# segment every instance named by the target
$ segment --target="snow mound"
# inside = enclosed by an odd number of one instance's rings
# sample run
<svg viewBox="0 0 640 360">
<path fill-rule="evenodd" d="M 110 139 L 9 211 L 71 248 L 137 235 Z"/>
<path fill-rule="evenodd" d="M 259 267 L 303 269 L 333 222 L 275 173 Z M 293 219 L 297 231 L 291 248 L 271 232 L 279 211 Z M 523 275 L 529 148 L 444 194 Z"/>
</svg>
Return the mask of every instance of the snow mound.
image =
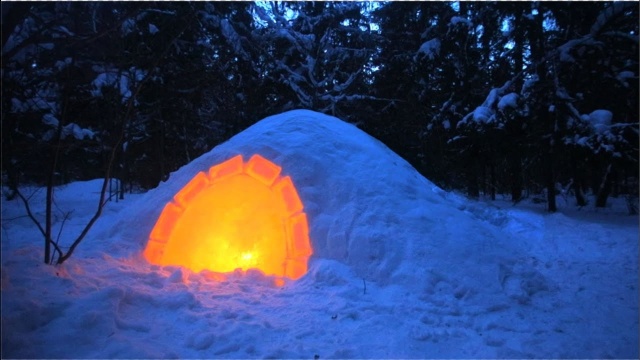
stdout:
<svg viewBox="0 0 640 360">
<path fill-rule="evenodd" d="M 309 220 L 310 237 L 314 251 L 310 265 L 317 259 L 337 260 L 352 267 L 357 276 L 386 284 L 390 279 L 411 281 L 416 263 L 429 264 L 428 254 L 447 250 L 446 258 L 459 257 L 459 261 L 466 262 L 490 248 L 485 244 L 476 244 L 477 248 L 456 246 L 455 239 L 474 233 L 492 231 L 475 220 L 461 223 L 447 220 L 459 216 L 460 210 L 447 199 L 447 194 L 422 176 L 409 164 L 380 142 L 354 126 L 336 118 L 305 110 L 296 110 L 264 119 L 170 175 L 169 180 L 143 196 L 141 200 L 124 211 L 118 225 L 113 228 L 108 236 L 123 238 L 115 246 L 126 246 L 128 251 L 140 253 L 146 244 L 149 235 L 165 204 L 198 173 L 241 153 L 246 160 L 254 154 L 259 154 L 282 167 L 283 174 L 291 176 L 302 200 Z M 439 235 L 443 231 L 450 235 L 445 238 Z"/>
</svg>

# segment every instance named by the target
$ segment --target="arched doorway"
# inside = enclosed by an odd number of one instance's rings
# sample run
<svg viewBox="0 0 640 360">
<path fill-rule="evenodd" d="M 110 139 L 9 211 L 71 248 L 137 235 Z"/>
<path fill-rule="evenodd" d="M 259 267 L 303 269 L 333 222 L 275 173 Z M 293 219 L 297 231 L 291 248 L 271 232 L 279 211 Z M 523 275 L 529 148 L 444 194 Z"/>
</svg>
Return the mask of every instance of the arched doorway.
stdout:
<svg viewBox="0 0 640 360">
<path fill-rule="evenodd" d="M 209 169 L 208 173 L 200 172 L 167 203 L 150 234 L 143 256 L 152 264 L 182 266 L 196 272 L 206 270 L 222 273 L 238 270 L 258 269 L 267 275 L 297 279 L 307 273 L 307 260 L 313 252 L 308 234 L 308 224 L 302 202 L 290 177 L 281 175 L 281 167 L 256 154 L 245 163 L 241 155 L 236 156 Z"/>
</svg>

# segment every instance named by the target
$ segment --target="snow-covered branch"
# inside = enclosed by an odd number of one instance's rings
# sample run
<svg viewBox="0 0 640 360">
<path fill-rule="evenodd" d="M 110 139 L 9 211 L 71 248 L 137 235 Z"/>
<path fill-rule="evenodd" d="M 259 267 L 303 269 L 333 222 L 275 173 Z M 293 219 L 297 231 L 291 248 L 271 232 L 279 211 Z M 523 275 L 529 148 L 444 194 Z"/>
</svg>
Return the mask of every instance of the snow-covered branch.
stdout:
<svg viewBox="0 0 640 360">
<path fill-rule="evenodd" d="M 225 38 L 230 46 L 232 46 L 236 54 L 240 56 L 245 60 L 249 60 L 250 58 L 249 54 L 245 50 L 243 46 L 243 40 L 247 40 L 237 33 L 233 26 L 228 19 L 222 19 L 220 22 L 220 26 L 222 34 Z"/>
<path fill-rule="evenodd" d="M 607 24 L 617 17 L 618 17 L 624 14 L 624 12 L 632 8 L 636 8 L 638 7 L 637 3 L 633 2 L 614 2 L 605 9 L 601 11 L 592 27 L 591 27 L 589 35 L 593 36 L 597 36 Z"/>
</svg>

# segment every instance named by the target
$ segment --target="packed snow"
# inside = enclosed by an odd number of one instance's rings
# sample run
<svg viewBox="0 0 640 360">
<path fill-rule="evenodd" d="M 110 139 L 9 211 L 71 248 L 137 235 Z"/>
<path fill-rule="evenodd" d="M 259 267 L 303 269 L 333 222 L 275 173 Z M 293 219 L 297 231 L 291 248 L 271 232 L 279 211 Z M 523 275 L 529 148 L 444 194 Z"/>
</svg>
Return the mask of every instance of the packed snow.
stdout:
<svg viewBox="0 0 640 360">
<path fill-rule="evenodd" d="M 514 93 L 509 93 L 500 98 L 500 99 L 497 106 L 499 110 L 500 110 L 504 111 L 507 107 L 515 109 L 518 107 L 518 98 L 519 98 L 518 94 Z"/>
<path fill-rule="evenodd" d="M 510 93 L 503 95 L 511 85 L 511 81 L 507 81 L 502 87 L 491 89 L 483 104 L 474 109 L 474 111 L 466 115 L 462 120 L 458 122 L 457 126 L 461 127 L 469 125 L 472 121 L 479 124 L 488 124 L 496 122 L 496 110 L 504 111 L 508 107 L 517 108 L 518 95 L 515 93 Z M 496 127 L 500 128 L 504 125 L 499 123 Z"/>
<path fill-rule="evenodd" d="M 70 136 L 72 136 L 78 140 L 82 140 L 86 137 L 90 139 L 94 137 L 95 133 L 89 129 L 85 129 L 74 123 L 69 123 L 63 127 L 60 136 L 62 140 Z M 43 139 L 48 141 L 54 138 L 57 128 L 59 124 L 59 120 L 51 114 L 43 114 L 42 122 L 51 128 L 43 135 Z"/>
<path fill-rule="evenodd" d="M 96 97 L 103 97 L 103 87 L 116 87 L 119 91 L 122 97 L 122 103 L 126 102 L 131 96 L 131 87 L 135 86 L 134 81 L 137 82 L 142 81 L 146 75 L 146 71 L 131 67 L 128 72 L 117 71 L 111 69 L 100 73 L 92 82 L 92 87 L 91 94 Z"/>
<path fill-rule="evenodd" d="M 492 109 L 485 106 L 479 106 L 474 110 L 472 118 L 474 122 L 481 123 L 490 123 L 494 121 L 495 121 L 495 115 Z"/>
<path fill-rule="evenodd" d="M 463 24 L 468 27 L 472 27 L 472 22 L 468 19 L 463 17 L 453 16 L 451 19 L 449 24 L 452 26 L 454 26 L 458 24 Z"/>
<path fill-rule="evenodd" d="M 42 238 L 19 201 L 2 199 L 2 358 L 81 358 L 445 358 L 638 358 L 638 216 L 629 216 L 623 199 L 612 198 L 608 209 L 575 208 L 570 199 L 559 198 L 560 212 L 547 215 L 543 205 L 524 201 L 514 207 L 509 201 L 474 201 L 436 187 L 391 150 L 352 125 L 319 113 L 297 110 L 266 118 L 172 174 L 166 183 L 144 194 L 128 194 L 125 200 L 109 202 L 97 223 L 70 259 L 61 266 L 42 265 Z M 164 204 L 197 173 L 240 153 L 246 158 L 257 152 L 280 166 L 292 178 L 306 209 L 314 251 L 307 275 L 280 288 L 257 271 L 230 274 L 223 283 L 181 268 L 150 266 L 140 254 Z M 66 248 L 95 211 L 101 180 L 71 183 L 56 189 L 55 235 L 64 223 L 58 242 Z M 36 217 L 44 219 L 44 189 L 24 187 Z"/>
<path fill-rule="evenodd" d="M 428 57 L 430 61 L 436 58 L 435 57 L 439 55 L 441 46 L 440 39 L 434 38 L 423 43 L 417 52 L 416 57 L 421 54 L 424 54 L 420 58 Z"/>
<path fill-rule="evenodd" d="M 587 116 L 587 120 L 592 124 L 595 133 L 602 135 L 609 131 L 611 126 L 613 115 L 609 110 L 603 110 L 599 109 L 601 110 L 596 110 L 591 113 Z"/>
<path fill-rule="evenodd" d="M 149 33 L 153 35 L 159 32 L 159 29 L 153 24 L 149 23 L 148 28 Z"/>
</svg>

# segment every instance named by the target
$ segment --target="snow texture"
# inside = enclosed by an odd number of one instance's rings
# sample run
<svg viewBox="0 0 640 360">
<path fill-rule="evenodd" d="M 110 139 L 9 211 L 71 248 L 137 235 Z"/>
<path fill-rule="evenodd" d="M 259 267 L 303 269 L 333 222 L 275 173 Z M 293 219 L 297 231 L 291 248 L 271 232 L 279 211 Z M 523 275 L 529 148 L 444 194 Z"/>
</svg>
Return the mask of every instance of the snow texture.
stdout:
<svg viewBox="0 0 640 360">
<path fill-rule="evenodd" d="M 499 110 L 503 110 L 504 111 L 507 107 L 515 109 L 518 107 L 517 101 L 519 96 L 515 93 L 510 93 L 506 95 L 500 98 L 500 99 L 497 106 Z"/>
<path fill-rule="evenodd" d="M 609 131 L 611 126 L 613 115 L 609 110 L 603 110 L 599 109 L 601 110 L 596 110 L 589 114 L 588 118 L 593 128 L 597 134 L 603 134 Z"/>
<path fill-rule="evenodd" d="M 59 123 L 59 121 L 54 115 L 50 114 L 44 114 L 43 117 L 42 122 L 46 125 L 48 125 L 52 127 L 57 127 Z"/>
<path fill-rule="evenodd" d="M 174 173 L 167 182 L 143 195 L 129 195 L 125 201 L 107 203 L 104 213 L 71 259 L 62 266 L 42 266 L 40 236 L 18 201 L 2 200 L 2 327 L 2 357 L 143 358 L 443 358 L 638 358 L 638 218 L 621 215 L 619 204 L 602 212 L 565 210 L 553 215 L 544 214 L 544 205 L 473 202 L 437 187 L 384 145 L 348 123 L 315 112 L 296 110 L 264 119 Z M 257 152 L 282 167 L 283 173 L 292 177 L 310 221 L 310 234 L 314 250 L 308 275 L 279 289 L 260 273 L 232 274 L 222 283 L 180 268 L 151 266 L 141 256 L 147 237 L 165 203 L 198 172 L 238 154 L 247 158 Z M 56 188 L 55 234 L 63 223 L 60 211 L 72 210 L 58 241 L 65 249 L 94 211 L 101 182 L 96 180 Z M 26 188 L 37 218 L 43 219 L 44 191 Z"/>
<path fill-rule="evenodd" d="M 531 92 L 533 88 L 539 80 L 538 76 L 534 74 L 530 77 L 525 79 L 521 91 L 521 95 L 523 95 L 527 94 Z"/>
<path fill-rule="evenodd" d="M 455 16 L 453 17 L 452 17 L 450 21 L 450 25 L 454 26 L 458 24 L 462 24 L 470 28 L 474 25 L 472 23 L 469 19 L 461 17 Z"/>
<path fill-rule="evenodd" d="M 65 61 L 56 61 L 56 62 L 54 66 L 60 71 L 69 66 L 72 62 L 72 58 L 71 57 L 67 57 L 63 60 Z"/>
<path fill-rule="evenodd" d="M 96 97 L 101 97 L 103 94 L 102 89 L 105 87 L 118 87 L 123 103 L 130 99 L 132 94 L 131 90 L 133 82 L 140 82 L 146 75 L 146 71 L 132 67 L 127 71 L 122 71 L 110 69 L 111 70 L 101 69 L 97 67 L 93 69 L 98 71 L 103 70 L 103 72 L 99 73 L 92 82 L 92 87 L 91 94 Z"/>
<path fill-rule="evenodd" d="M 428 57 L 430 61 L 436 58 L 435 57 L 439 55 L 441 46 L 440 39 L 434 38 L 423 43 L 420 47 L 416 55 L 416 57 L 420 55 L 422 56 L 420 58 Z"/>
<path fill-rule="evenodd" d="M 15 28 L 13 32 L 8 38 L 6 44 L 4 44 L 2 51 L 3 54 L 8 52 L 12 50 L 17 46 L 23 43 L 33 32 L 37 31 L 36 21 L 31 17 L 27 17 L 22 23 Z"/>
<path fill-rule="evenodd" d="M 61 139 L 65 139 L 70 136 L 72 136 L 78 140 L 83 140 L 87 138 L 91 139 L 94 138 L 95 134 L 92 130 L 80 127 L 80 126 L 74 123 L 69 123 L 63 127 L 60 135 Z M 43 114 L 42 122 L 51 128 L 43 134 L 43 140 L 48 141 L 53 139 L 57 130 L 59 124 L 59 120 L 55 116 L 51 114 Z"/>
<path fill-rule="evenodd" d="M 621 84 L 623 86 L 626 88 L 630 88 L 630 82 L 627 80 L 636 80 L 637 83 L 637 76 L 631 71 L 621 71 L 616 77 L 616 78 Z"/>
<path fill-rule="evenodd" d="M 43 111 L 58 112 L 59 108 L 57 101 L 55 101 L 55 91 L 48 89 L 38 89 L 34 97 L 22 101 L 16 98 L 11 99 L 11 113 L 17 113 L 29 111 Z"/>
<path fill-rule="evenodd" d="M 459 127 L 463 127 L 469 125 L 469 120 L 471 120 L 477 124 L 487 124 L 496 123 L 496 109 L 503 110 L 514 103 L 512 107 L 517 108 L 517 101 L 518 95 L 513 92 L 503 96 L 501 95 L 511 86 L 511 82 L 507 81 L 501 88 L 493 88 L 489 93 L 483 104 L 467 115 L 456 125 Z M 503 123 L 498 123 L 497 127 L 502 127 Z"/>
<path fill-rule="evenodd" d="M 94 97 L 98 97 L 102 96 L 102 88 L 106 86 L 115 86 L 117 83 L 118 76 L 116 72 L 105 72 L 107 73 L 102 73 L 97 76 L 92 82 L 93 89 L 91 92 Z"/>
<path fill-rule="evenodd" d="M 125 36 L 131 33 L 135 30 L 136 24 L 136 20 L 133 18 L 128 18 L 122 23 L 121 28 L 121 33 L 124 37 Z"/>
<path fill-rule="evenodd" d="M 615 157 L 621 157 L 620 152 L 616 151 L 616 145 L 623 141 L 612 124 L 613 114 L 610 110 L 598 109 L 589 114 L 575 115 L 580 120 L 576 122 L 571 121 L 570 125 L 582 128 L 581 132 L 572 136 L 568 136 L 564 138 L 564 143 L 577 145 L 588 149 L 595 154 L 602 152 L 610 153 Z"/>
<path fill-rule="evenodd" d="M 632 79 L 636 77 L 636 75 L 631 71 L 623 71 L 618 74 L 617 78 L 623 80 L 628 79 Z"/>
<path fill-rule="evenodd" d="M 68 125 L 64 126 L 63 131 L 60 138 L 64 139 L 69 136 L 73 136 L 76 140 L 84 140 L 85 138 L 92 139 L 95 135 L 93 131 L 89 129 L 83 128 L 78 125 L 74 123 L 69 123 Z"/>
<path fill-rule="evenodd" d="M 495 115 L 493 111 L 488 107 L 484 106 L 479 106 L 474 110 L 472 120 L 478 123 L 485 123 L 485 124 L 493 122 L 495 119 Z"/>
<path fill-rule="evenodd" d="M 245 59 L 249 59 L 250 57 L 244 49 L 242 43 L 243 38 L 237 33 L 233 26 L 228 19 L 222 19 L 220 23 L 221 32 L 227 41 L 229 45 L 233 47 L 236 54 L 244 58 Z"/>
<path fill-rule="evenodd" d="M 571 52 L 580 47 L 590 46 L 599 47 L 605 44 L 597 38 L 602 35 L 616 36 L 629 39 L 637 43 L 637 37 L 632 34 L 617 32 L 613 32 L 603 33 L 603 29 L 606 29 L 608 24 L 613 21 L 616 17 L 624 16 L 624 12 L 633 7 L 638 7 L 632 2 L 614 2 L 600 12 L 596 20 L 592 25 L 589 33 L 579 38 L 570 40 L 557 48 L 559 61 L 572 63 L 576 60 Z M 585 51 L 582 49 L 579 51 Z"/>
<path fill-rule="evenodd" d="M 160 31 L 159 30 L 154 24 L 149 23 L 148 28 L 149 33 L 153 35 L 154 34 L 155 34 Z"/>
<path fill-rule="evenodd" d="M 595 22 L 592 26 L 590 30 L 590 35 L 595 36 L 599 34 L 605 26 L 617 16 L 622 16 L 624 11 L 638 6 L 632 3 L 626 2 L 615 2 L 600 12 Z"/>
</svg>

